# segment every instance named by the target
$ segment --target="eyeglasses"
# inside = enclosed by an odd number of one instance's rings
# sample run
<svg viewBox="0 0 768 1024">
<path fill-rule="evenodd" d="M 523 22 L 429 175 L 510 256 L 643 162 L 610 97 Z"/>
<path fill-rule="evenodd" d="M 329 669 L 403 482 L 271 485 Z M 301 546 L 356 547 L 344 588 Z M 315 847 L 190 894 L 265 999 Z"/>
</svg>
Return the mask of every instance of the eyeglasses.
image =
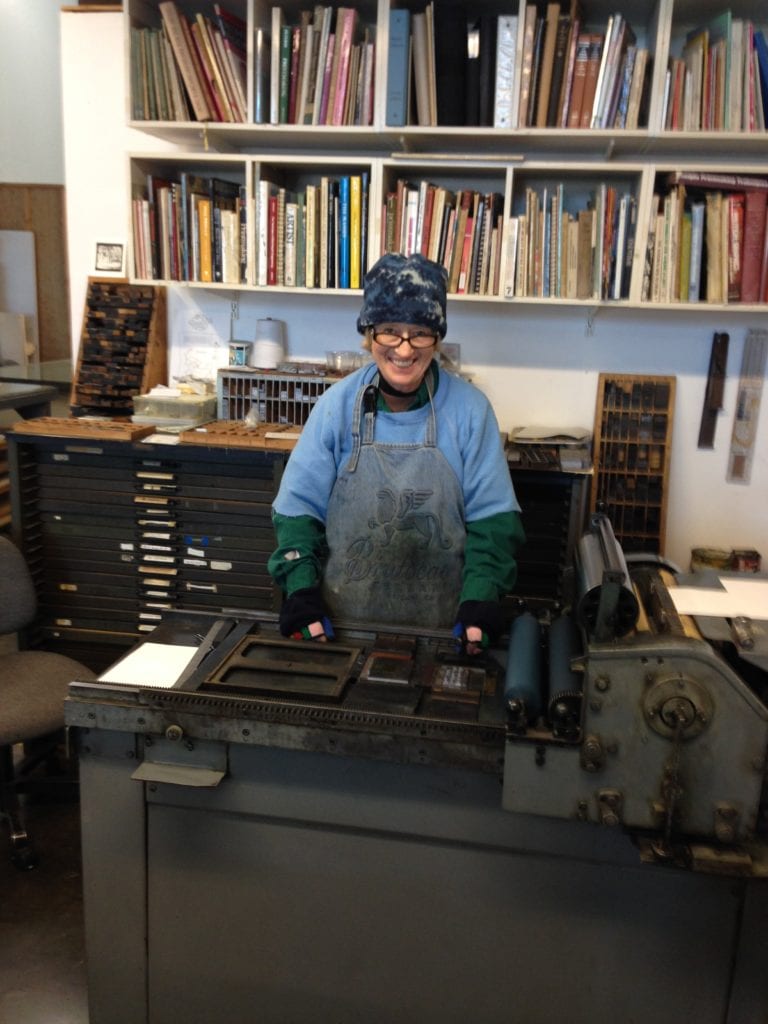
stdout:
<svg viewBox="0 0 768 1024">
<path fill-rule="evenodd" d="M 437 343 L 437 336 L 433 333 L 419 329 L 415 329 L 411 332 L 402 332 L 390 327 L 374 328 L 373 339 L 384 347 L 398 348 L 404 341 L 408 341 L 413 349 L 426 349 Z"/>
</svg>

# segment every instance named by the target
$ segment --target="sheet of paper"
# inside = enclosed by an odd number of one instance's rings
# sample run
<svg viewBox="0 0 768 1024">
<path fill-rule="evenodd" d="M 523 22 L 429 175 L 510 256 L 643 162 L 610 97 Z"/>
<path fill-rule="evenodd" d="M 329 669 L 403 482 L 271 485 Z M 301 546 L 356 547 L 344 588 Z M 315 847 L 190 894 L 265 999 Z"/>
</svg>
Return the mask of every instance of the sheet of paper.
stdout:
<svg viewBox="0 0 768 1024">
<path fill-rule="evenodd" d="M 146 642 L 114 665 L 99 677 L 99 681 L 127 685 L 138 685 L 162 688 L 172 688 L 197 651 L 197 646 L 165 644 Z"/>
<path fill-rule="evenodd" d="M 678 613 L 693 615 L 729 617 L 744 616 L 757 620 L 768 620 L 768 580 L 739 580 L 724 578 L 721 581 L 723 588 L 682 587 L 671 587 L 669 592 Z"/>
</svg>

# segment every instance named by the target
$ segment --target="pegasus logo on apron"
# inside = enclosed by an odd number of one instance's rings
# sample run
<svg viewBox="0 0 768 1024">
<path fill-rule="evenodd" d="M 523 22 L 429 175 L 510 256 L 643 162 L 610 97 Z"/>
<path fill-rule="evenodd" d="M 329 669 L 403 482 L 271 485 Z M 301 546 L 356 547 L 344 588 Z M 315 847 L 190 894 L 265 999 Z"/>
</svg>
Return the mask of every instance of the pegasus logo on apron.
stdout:
<svg viewBox="0 0 768 1024">
<path fill-rule="evenodd" d="M 428 503 L 435 493 L 431 490 L 418 490 L 408 489 L 398 492 L 388 489 L 377 491 L 376 513 L 367 520 L 369 532 L 358 536 L 348 546 L 344 573 L 348 580 L 378 579 L 421 580 L 437 580 L 447 575 L 447 570 L 439 559 L 435 561 L 430 556 L 430 549 L 448 550 L 454 545 L 444 533 L 439 514 L 429 510 Z M 392 557 L 396 549 L 400 555 Z"/>
<path fill-rule="evenodd" d="M 423 542 L 421 546 L 428 547 L 434 542 L 441 548 L 451 548 L 451 541 L 444 537 L 439 517 L 430 511 L 418 511 L 433 495 L 433 490 L 415 491 L 410 489 L 400 492 L 399 496 L 387 489 L 377 492 L 378 505 L 375 518 L 369 518 L 368 525 L 373 532 L 380 527 L 385 537 L 377 543 L 381 546 L 386 546 L 398 531 L 415 530 Z"/>
</svg>

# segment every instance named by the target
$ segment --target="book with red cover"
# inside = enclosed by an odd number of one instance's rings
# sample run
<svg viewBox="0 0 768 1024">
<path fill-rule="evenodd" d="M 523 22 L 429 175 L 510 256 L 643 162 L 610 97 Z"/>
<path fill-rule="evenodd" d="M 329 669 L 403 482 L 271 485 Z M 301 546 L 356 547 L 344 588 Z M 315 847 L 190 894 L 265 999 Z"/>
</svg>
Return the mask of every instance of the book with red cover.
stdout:
<svg viewBox="0 0 768 1024">
<path fill-rule="evenodd" d="M 591 42 L 591 33 L 583 32 L 578 35 L 575 54 L 571 91 L 569 101 L 567 128 L 579 128 L 581 124 L 581 112 L 586 80 L 587 67 Z"/>
<path fill-rule="evenodd" d="M 741 287 L 739 299 L 743 303 L 756 303 L 762 301 L 760 289 L 761 274 L 765 241 L 766 211 L 768 207 L 768 192 L 752 190 L 744 193 L 744 207 Z"/>
<path fill-rule="evenodd" d="M 272 191 L 269 196 L 268 205 L 267 236 L 267 285 L 275 285 L 277 281 L 277 249 L 278 245 L 277 226 L 277 220 L 278 198 L 277 191 Z"/>
<path fill-rule="evenodd" d="M 604 42 L 604 37 L 598 33 L 592 33 L 590 39 L 582 101 L 580 108 L 580 127 L 587 128 L 591 127 L 592 112 Z"/>
</svg>

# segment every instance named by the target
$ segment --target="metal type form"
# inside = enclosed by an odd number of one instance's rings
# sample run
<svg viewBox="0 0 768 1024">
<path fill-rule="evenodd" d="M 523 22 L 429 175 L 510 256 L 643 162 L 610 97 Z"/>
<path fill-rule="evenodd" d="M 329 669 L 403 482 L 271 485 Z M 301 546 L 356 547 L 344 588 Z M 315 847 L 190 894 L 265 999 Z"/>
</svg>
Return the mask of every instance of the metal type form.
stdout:
<svg viewBox="0 0 768 1024">
<path fill-rule="evenodd" d="M 340 697 L 361 654 L 360 648 L 334 644 L 309 644 L 293 641 L 247 636 L 211 675 L 200 686 L 202 692 L 219 687 L 229 693 L 267 693 L 336 699 Z"/>
</svg>

